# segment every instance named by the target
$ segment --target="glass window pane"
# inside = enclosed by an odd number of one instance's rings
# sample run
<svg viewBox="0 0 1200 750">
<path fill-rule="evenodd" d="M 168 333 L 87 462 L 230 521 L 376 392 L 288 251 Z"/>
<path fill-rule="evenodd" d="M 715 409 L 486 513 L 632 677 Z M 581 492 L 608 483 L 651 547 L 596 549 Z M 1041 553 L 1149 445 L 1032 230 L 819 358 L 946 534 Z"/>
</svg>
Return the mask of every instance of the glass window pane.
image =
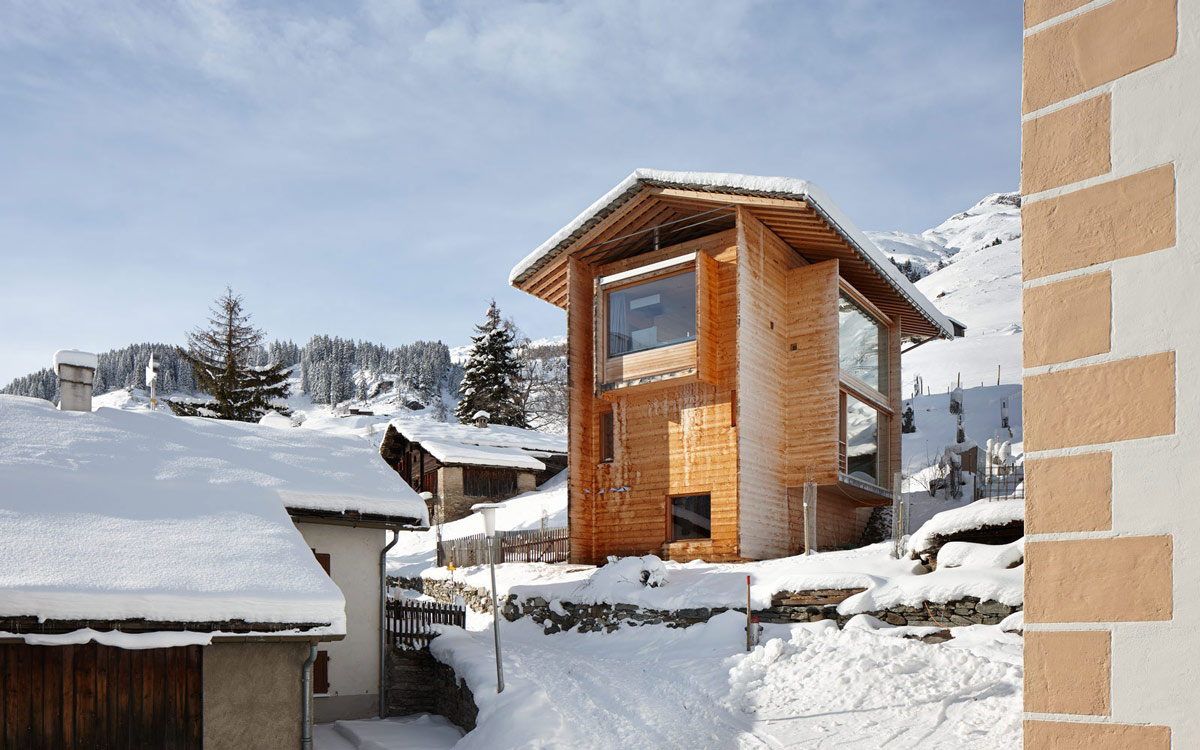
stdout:
<svg viewBox="0 0 1200 750">
<path fill-rule="evenodd" d="M 655 280 L 607 293 L 608 356 L 611 357 L 695 340 L 696 319 L 695 270 Z"/>
<path fill-rule="evenodd" d="M 888 388 L 888 343 L 887 328 L 870 315 L 844 293 L 839 298 L 839 367 L 886 395 Z"/>
<path fill-rule="evenodd" d="M 707 539 L 711 537 L 710 507 L 710 494 L 676 497 L 671 499 L 672 525 L 672 540 Z"/>
<path fill-rule="evenodd" d="M 846 411 L 844 415 L 846 440 L 846 474 L 880 486 L 878 463 L 879 456 L 878 441 L 880 419 L 877 410 L 846 393 Z"/>
</svg>

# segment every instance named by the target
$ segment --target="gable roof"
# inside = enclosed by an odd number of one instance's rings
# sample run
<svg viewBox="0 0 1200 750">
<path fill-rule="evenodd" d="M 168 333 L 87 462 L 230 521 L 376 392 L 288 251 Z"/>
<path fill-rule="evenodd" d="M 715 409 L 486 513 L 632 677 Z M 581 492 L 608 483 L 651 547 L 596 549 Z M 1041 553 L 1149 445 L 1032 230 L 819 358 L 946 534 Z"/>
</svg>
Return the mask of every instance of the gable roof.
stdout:
<svg viewBox="0 0 1200 750">
<path fill-rule="evenodd" d="M 49 620 L 272 624 L 322 628 L 325 634 L 345 633 L 344 598 L 317 562 L 284 505 L 333 511 L 353 507 L 424 519 L 424 503 L 385 465 L 370 442 L 297 430 L 283 431 L 266 426 L 103 408 L 95 412 L 62 412 L 40 399 L 0 395 L 0 573 L 0 619 L 28 617 Z"/>
<path fill-rule="evenodd" d="M 501 425 L 476 426 L 438 422 L 426 419 L 412 419 L 396 418 L 389 423 L 389 427 L 411 442 L 418 443 L 441 463 L 452 465 L 470 465 L 519 468 L 541 471 L 547 467 L 538 458 L 567 453 L 566 436 Z"/>
<path fill-rule="evenodd" d="M 714 200 L 721 195 L 785 199 L 804 203 L 814 209 L 824 223 L 838 234 L 869 267 L 930 324 L 940 337 L 951 338 L 962 333 L 962 324 L 957 325 L 938 310 L 890 261 L 886 256 L 837 206 L 817 185 L 808 181 L 783 177 L 769 177 L 724 173 L 667 171 L 641 168 L 636 170 L 537 248 L 511 270 L 509 280 L 512 285 L 522 287 L 544 268 L 571 251 L 573 245 L 644 191 L 655 188 L 675 188 L 711 194 Z"/>
</svg>

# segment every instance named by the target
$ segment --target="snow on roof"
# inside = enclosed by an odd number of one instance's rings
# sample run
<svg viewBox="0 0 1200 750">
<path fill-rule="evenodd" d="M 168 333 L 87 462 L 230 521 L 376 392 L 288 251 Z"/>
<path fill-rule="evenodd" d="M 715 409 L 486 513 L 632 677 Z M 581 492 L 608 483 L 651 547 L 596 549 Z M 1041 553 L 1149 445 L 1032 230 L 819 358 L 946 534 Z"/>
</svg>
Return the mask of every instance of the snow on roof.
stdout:
<svg viewBox="0 0 1200 750">
<path fill-rule="evenodd" d="M 472 418 L 473 420 L 486 419 L 490 419 L 491 416 L 489 412 L 485 410 L 479 410 L 474 414 Z"/>
<path fill-rule="evenodd" d="M 619 202 L 644 184 L 670 185 L 719 191 L 723 190 L 772 196 L 783 196 L 804 199 L 821 213 L 881 275 L 949 338 L 954 338 L 954 326 L 895 266 L 887 257 L 841 210 L 820 187 L 808 181 L 783 177 L 771 177 L 724 173 L 673 171 L 639 168 L 552 236 L 515 266 L 510 273 L 509 282 L 515 284 L 544 260 L 555 256 L 564 244 L 613 204 Z"/>
<path fill-rule="evenodd" d="M 510 466 L 540 470 L 545 468 L 544 464 L 527 454 L 565 454 L 567 450 L 566 436 L 501 425 L 491 424 L 485 427 L 439 422 L 427 419 L 395 418 L 389 424 L 408 440 L 422 445 L 441 462 L 498 466 Z M 438 450 L 444 451 L 446 456 L 455 455 L 457 459 L 443 458 L 437 454 Z M 486 449 L 516 449 L 505 452 Z M 511 463 L 523 459 L 524 464 Z M 503 463 L 494 462 L 505 458 Z"/>
<path fill-rule="evenodd" d="M 518 468 L 540 471 L 546 470 L 545 464 L 520 448 L 504 448 L 500 447 L 471 445 L 463 443 L 426 440 L 421 442 L 421 446 L 442 464 L 457 465 L 462 464 L 471 465 Z"/>
<path fill-rule="evenodd" d="M 369 442 L 309 432 L 206 419 L 103 408 L 91 413 L 62 412 L 40 399 L 0 396 L 0 560 L 0 616 L 34 616 L 43 619 L 123 620 L 133 618 L 184 622 L 242 620 L 250 622 L 330 624 L 332 633 L 345 632 L 344 597 L 320 567 L 287 513 L 286 506 L 336 510 L 346 508 L 425 519 L 424 503 L 381 460 Z"/>
<path fill-rule="evenodd" d="M 84 368 L 97 369 L 98 365 L 98 358 L 96 354 L 79 350 L 69 349 L 56 351 L 53 358 L 54 370 L 56 374 L 60 374 L 59 369 L 61 365 L 74 366 Z"/>
</svg>

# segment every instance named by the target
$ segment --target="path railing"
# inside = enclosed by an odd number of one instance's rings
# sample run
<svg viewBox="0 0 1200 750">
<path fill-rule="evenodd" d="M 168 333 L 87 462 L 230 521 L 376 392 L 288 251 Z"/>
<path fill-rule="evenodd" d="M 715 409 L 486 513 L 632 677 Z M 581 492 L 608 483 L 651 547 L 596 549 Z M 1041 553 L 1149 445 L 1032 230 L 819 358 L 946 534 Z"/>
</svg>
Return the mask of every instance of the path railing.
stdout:
<svg viewBox="0 0 1200 750">
<path fill-rule="evenodd" d="M 419 649 L 425 647 L 435 635 L 432 625 L 443 624 L 465 627 L 466 612 L 464 607 L 436 602 L 400 599 L 388 599 L 385 620 L 386 630 L 394 646 L 403 649 Z"/>
<path fill-rule="evenodd" d="M 566 562 L 569 557 L 569 531 L 566 527 L 555 528 L 497 532 L 498 553 L 497 562 Z M 486 564 L 488 560 L 486 537 L 482 534 L 442 541 L 438 549 L 437 564 L 443 566 L 453 563 L 454 567 L 465 567 Z"/>
<path fill-rule="evenodd" d="M 986 463 L 983 471 L 976 475 L 974 499 L 978 500 L 1023 499 L 1025 495 L 1024 490 L 1024 464 L 998 464 Z"/>
</svg>

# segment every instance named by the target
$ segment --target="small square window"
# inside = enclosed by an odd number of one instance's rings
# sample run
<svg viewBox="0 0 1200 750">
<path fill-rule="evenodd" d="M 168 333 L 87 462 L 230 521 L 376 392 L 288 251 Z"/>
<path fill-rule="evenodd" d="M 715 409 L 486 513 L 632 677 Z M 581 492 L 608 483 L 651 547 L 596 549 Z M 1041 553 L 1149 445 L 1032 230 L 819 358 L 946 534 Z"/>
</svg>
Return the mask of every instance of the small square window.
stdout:
<svg viewBox="0 0 1200 750">
<path fill-rule="evenodd" d="M 709 494 L 674 497 L 670 499 L 671 506 L 671 537 L 672 541 L 707 539 L 711 538 L 711 503 Z"/>
</svg>

